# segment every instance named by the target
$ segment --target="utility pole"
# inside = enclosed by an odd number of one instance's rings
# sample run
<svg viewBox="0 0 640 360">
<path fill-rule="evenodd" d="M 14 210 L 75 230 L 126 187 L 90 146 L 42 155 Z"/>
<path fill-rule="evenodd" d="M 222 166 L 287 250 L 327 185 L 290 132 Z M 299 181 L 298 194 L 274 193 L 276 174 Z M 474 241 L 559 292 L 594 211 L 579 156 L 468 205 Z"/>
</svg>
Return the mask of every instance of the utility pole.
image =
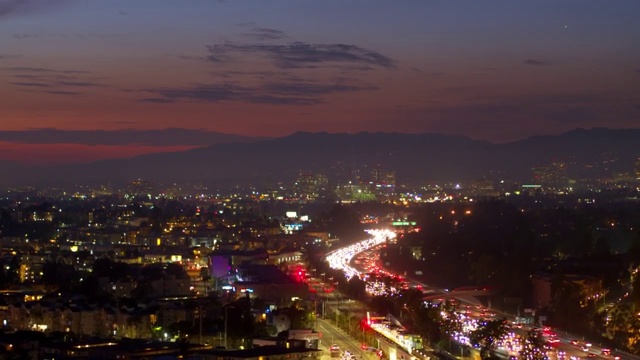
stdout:
<svg viewBox="0 0 640 360">
<path fill-rule="evenodd" d="M 228 310 L 228 305 L 225 305 L 225 310 L 224 329 L 224 346 L 226 350 L 227 348 L 227 328 Z"/>
<path fill-rule="evenodd" d="M 203 342 L 203 331 L 202 308 L 202 304 L 199 304 L 199 342 L 202 346 Z"/>
</svg>

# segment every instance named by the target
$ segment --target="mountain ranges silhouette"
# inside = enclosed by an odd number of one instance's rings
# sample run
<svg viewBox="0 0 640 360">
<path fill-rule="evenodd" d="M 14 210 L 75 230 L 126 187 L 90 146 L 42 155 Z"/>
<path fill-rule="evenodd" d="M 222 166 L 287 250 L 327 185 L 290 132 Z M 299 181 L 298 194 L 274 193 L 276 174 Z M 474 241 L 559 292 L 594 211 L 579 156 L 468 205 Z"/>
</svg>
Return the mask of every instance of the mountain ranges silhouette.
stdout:
<svg viewBox="0 0 640 360">
<path fill-rule="evenodd" d="M 262 184 L 271 182 L 293 180 L 300 171 L 326 173 L 330 179 L 338 167 L 359 168 L 365 166 L 376 166 L 395 171 L 398 183 L 418 184 L 437 181 L 465 181 L 486 178 L 500 178 L 523 181 L 531 179 L 532 167 L 559 161 L 566 163 L 571 177 L 610 176 L 618 172 L 632 172 L 636 161 L 640 155 L 640 129 L 618 129 L 595 128 L 573 130 L 559 135 L 535 136 L 515 142 L 496 144 L 460 136 L 437 134 L 376 133 L 338 134 L 299 132 L 285 137 L 219 144 L 180 152 L 159 153 L 80 164 L 29 166 L 8 162 L 0 162 L 0 186 L 30 185 L 35 186 L 85 184 L 124 183 L 138 178 L 161 183 L 189 181 L 194 182 L 224 184 Z"/>
</svg>

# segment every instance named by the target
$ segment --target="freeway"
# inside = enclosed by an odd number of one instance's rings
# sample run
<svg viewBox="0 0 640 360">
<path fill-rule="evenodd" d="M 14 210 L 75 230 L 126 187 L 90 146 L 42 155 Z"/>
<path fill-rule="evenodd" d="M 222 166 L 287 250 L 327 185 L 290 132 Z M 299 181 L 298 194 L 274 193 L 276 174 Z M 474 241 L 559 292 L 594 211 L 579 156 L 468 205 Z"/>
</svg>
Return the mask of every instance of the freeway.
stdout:
<svg viewBox="0 0 640 360">
<path fill-rule="evenodd" d="M 469 296 L 470 291 L 453 291 L 435 288 L 414 279 L 406 278 L 382 267 L 379 260 L 379 250 L 384 247 L 386 242 L 395 239 L 395 234 L 388 230 L 372 230 L 368 232 L 373 238 L 330 252 L 327 256 L 327 260 L 332 268 L 343 270 L 348 279 L 356 275 L 367 283 L 366 288 L 371 295 L 388 295 L 406 289 L 414 288 L 422 291 L 426 299 L 434 300 L 455 299 L 459 305 L 457 315 L 465 325 L 465 332 L 456 335 L 456 340 L 465 344 L 469 344 L 468 333 L 477 327 L 480 321 L 501 318 L 507 319 L 511 328 L 508 335 L 500 341 L 498 353 L 504 357 L 515 357 L 522 348 L 522 339 L 526 332 L 534 329 L 541 332 L 547 341 L 547 357 L 551 360 L 610 360 L 621 359 L 630 360 L 639 358 L 624 354 L 616 354 L 607 349 L 594 346 L 587 341 L 580 341 L 560 333 L 556 330 L 546 327 L 540 330 L 530 325 L 516 324 L 516 317 L 510 314 L 496 312 L 483 306 L 474 296 Z"/>
</svg>

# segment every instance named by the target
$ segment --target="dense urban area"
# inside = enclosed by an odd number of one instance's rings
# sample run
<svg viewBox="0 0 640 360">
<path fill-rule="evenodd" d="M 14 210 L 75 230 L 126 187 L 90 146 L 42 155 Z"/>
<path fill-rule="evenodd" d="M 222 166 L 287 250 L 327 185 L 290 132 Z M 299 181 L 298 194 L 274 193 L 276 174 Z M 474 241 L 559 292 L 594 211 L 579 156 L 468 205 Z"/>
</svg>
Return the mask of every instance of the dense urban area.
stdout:
<svg viewBox="0 0 640 360">
<path fill-rule="evenodd" d="M 63 188 L 19 187 L 5 189 L 0 196 L 0 281 L 1 357 L 8 359 L 91 359 L 104 358 L 267 359 L 326 358 L 377 360 L 504 358 L 514 360 L 638 359 L 640 343 L 640 160 L 624 174 L 586 181 L 569 177 L 564 163 L 557 161 L 532 169 L 531 181 L 518 183 L 497 178 L 410 186 L 399 183 L 393 170 L 377 166 L 360 166 L 338 181 L 321 173 L 301 172 L 293 182 L 284 181 L 270 185 L 217 188 L 195 183 L 160 184 L 138 178 L 127 183 Z"/>
</svg>

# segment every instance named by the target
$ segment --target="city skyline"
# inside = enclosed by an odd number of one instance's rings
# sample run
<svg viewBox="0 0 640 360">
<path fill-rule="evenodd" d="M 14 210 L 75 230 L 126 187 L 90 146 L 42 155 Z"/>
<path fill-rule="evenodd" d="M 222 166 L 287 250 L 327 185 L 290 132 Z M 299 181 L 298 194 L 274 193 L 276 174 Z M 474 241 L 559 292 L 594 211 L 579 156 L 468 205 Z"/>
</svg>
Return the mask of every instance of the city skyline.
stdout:
<svg viewBox="0 0 640 360">
<path fill-rule="evenodd" d="M 561 133 L 579 127 L 638 128 L 638 83 L 640 79 L 640 50 L 636 45 L 640 30 L 633 20 L 640 4 L 624 0 L 604 9 L 597 1 L 475 2 L 351 2 L 274 1 L 269 3 L 222 1 L 181 3 L 168 1 L 102 2 L 58 1 L 0 1 L 0 26 L 4 46 L 0 52 L 0 78 L 3 88 L 0 140 L 1 159 L 19 162 L 78 162 L 164 151 L 178 151 L 195 147 L 186 135 L 178 141 L 148 133 L 144 140 L 112 142 L 113 137 L 96 130 L 119 131 L 134 129 L 145 133 L 174 127 L 194 136 L 216 132 L 258 137 L 282 137 L 298 131 L 440 133 L 468 136 L 500 143 L 522 139 L 532 135 Z M 42 136 L 42 129 L 57 129 Z"/>
</svg>

